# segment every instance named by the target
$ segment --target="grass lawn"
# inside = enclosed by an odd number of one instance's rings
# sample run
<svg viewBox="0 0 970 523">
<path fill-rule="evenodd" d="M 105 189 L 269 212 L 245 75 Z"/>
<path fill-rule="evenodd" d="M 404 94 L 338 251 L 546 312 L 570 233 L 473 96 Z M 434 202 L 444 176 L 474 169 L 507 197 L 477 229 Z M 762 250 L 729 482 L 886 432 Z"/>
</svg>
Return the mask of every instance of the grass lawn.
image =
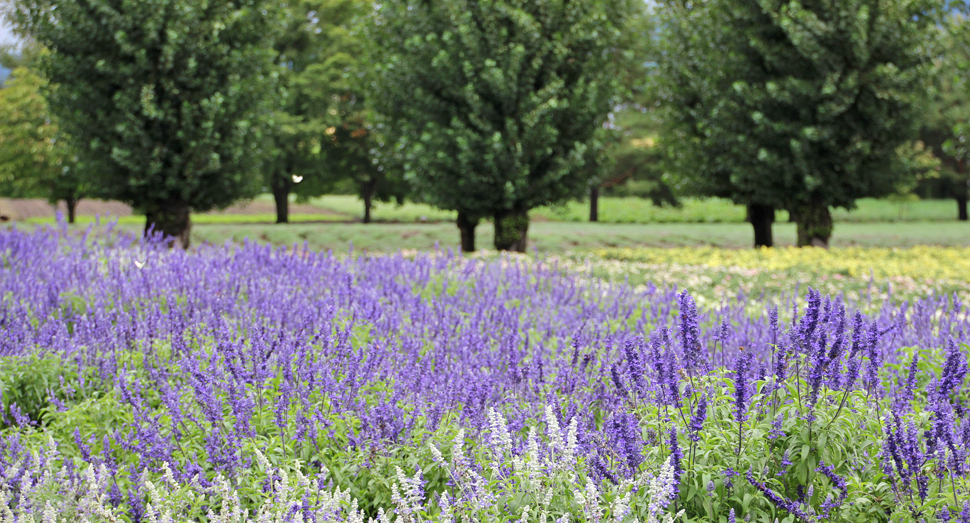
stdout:
<svg viewBox="0 0 970 523">
<path fill-rule="evenodd" d="M 721 223 L 745 223 L 745 209 L 726 200 L 685 198 L 681 208 L 655 207 L 647 200 L 636 198 L 605 198 L 600 198 L 600 222 L 612 224 Z M 925 200 L 903 203 L 872 199 L 861 199 L 854 211 L 834 210 L 834 218 L 838 223 L 951 221 L 956 219 L 956 207 L 952 200 Z M 301 204 L 301 210 L 316 209 L 310 212 L 291 211 L 290 218 L 292 222 L 321 222 L 326 221 L 359 222 L 363 213 L 363 204 L 357 197 L 349 195 L 327 195 Z M 455 220 L 455 212 L 440 210 L 425 204 L 409 203 L 402 205 L 378 202 L 371 213 L 374 222 L 397 223 L 450 222 Z M 583 223 L 588 221 L 588 202 L 572 202 L 559 207 L 534 209 L 530 214 L 534 221 L 549 221 Z M 198 224 L 251 223 L 274 223 L 276 215 L 270 212 L 236 213 L 232 211 L 194 214 L 193 221 Z M 272 204 L 270 195 L 259 195 L 254 201 L 265 207 Z M 52 215 L 27 219 L 32 223 L 54 223 Z M 119 223 L 141 223 L 141 217 L 122 216 Z M 78 217 L 79 223 L 90 223 L 95 217 L 81 213 Z M 789 215 L 781 210 L 777 215 L 778 223 L 786 223 Z"/>
<path fill-rule="evenodd" d="M 604 223 L 744 223 L 746 209 L 727 200 L 684 198 L 682 208 L 656 207 L 647 200 L 636 198 L 619 198 L 605 197 L 600 199 L 599 220 Z M 844 222 L 950 221 L 956 219 L 956 206 L 951 200 L 924 200 L 902 203 L 885 200 L 862 199 L 854 211 L 834 210 L 834 216 L 837 221 Z M 401 222 L 434 221 L 454 221 L 454 212 L 439 210 L 427 205 L 410 203 L 399 206 L 393 203 L 377 203 L 373 212 L 373 220 L 378 221 Z M 530 212 L 533 219 L 551 221 L 587 222 L 589 213 L 588 202 L 571 202 L 562 206 L 551 208 L 540 208 Z M 362 203 L 355 196 L 343 195 L 330 195 L 310 200 L 309 204 L 328 211 L 342 214 L 352 219 L 358 219 L 362 213 Z M 788 218 L 787 212 L 781 210 L 777 217 L 780 222 L 786 222 Z"/>
<path fill-rule="evenodd" d="M 743 223 L 746 215 L 744 207 L 722 199 L 684 199 L 682 208 L 655 207 L 647 200 L 636 198 L 600 198 L 599 221 L 606 223 Z M 956 219 L 956 204 L 950 200 L 923 200 L 903 203 L 874 199 L 861 199 L 853 211 L 833 210 L 834 219 L 839 222 L 875 222 L 950 221 Z M 533 217 L 555 221 L 586 222 L 589 215 L 588 202 L 572 202 L 561 207 L 537 209 L 531 213 Z M 780 222 L 788 222 L 788 212 L 779 211 L 776 218 Z"/>
<path fill-rule="evenodd" d="M 296 223 L 287 225 L 233 224 L 198 224 L 193 227 L 194 242 L 222 243 L 228 240 L 240 243 L 247 238 L 279 245 L 303 244 L 305 240 L 311 249 L 344 252 L 350 248 L 389 252 L 403 249 L 418 250 L 458 247 L 458 230 L 452 223 L 396 224 L 321 223 L 305 224 Z M 753 240 L 751 227 L 747 224 L 607 224 L 555 222 L 535 222 L 529 227 L 530 244 L 546 254 L 619 247 L 678 247 L 709 246 L 729 248 L 749 248 Z M 836 227 L 831 246 L 907 247 L 918 245 L 970 246 L 970 224 L 957 222 L 908 223 L 840 223 Z M 775 225 L 775 241 L 779 246 L 793 245 L 795 241 L 794 224 L 780 223 Z M 485 223 L 477 229 L 477 244 L 480 249 L 491 249 L 493 236 L 491 224 Z"/>
</svg>

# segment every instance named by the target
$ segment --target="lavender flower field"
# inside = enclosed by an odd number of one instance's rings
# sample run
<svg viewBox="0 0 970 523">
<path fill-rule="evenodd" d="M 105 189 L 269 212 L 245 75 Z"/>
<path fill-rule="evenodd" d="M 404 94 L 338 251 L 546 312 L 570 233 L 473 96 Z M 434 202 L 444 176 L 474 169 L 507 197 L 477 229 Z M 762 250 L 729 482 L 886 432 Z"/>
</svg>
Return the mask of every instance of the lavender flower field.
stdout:
<svg viewBox="0 0 970 523">
<path fill-rule="evenodd" d="M 467 521 L 626 522 L 970 522 L 970 388 L 967 383 L 970 318 L 958 295 L 938 296 L 866 309 L 817 292 L 776 297 L 770 303 L 739 297 L 712 307 L 672 288 L 634 287 L 587 278 L 539 258 L 468 259 L 446 252 L 412 255 L 337 255 L 251 244 L 201 248 L 189 254 L 109 231 L 80 235 L 55 228 L 30 232 L 14 229 L 0 231 L 0 522 L 85 521 L 172 522 L 176 521 L 423 522 Z"/>
</svg>

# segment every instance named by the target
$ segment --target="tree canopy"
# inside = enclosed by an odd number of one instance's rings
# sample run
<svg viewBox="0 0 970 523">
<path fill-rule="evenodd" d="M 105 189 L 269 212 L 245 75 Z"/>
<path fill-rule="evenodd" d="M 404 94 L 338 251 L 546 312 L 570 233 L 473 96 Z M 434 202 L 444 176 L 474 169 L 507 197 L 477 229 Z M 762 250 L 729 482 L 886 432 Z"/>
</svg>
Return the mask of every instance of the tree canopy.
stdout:
<svg viewBox="0 0 970 523">
<path fill-rule="evenodd" d="M 618 94 L 614 55 L 632 4 L 626 0 L 592 0 L 583 2 L 514 0 L 392 0 L 382 3 L 377 18 L 377 39 L 387 54 L 381 65 L 381 109 L 394 120 L 390 131 L 403 155 L 405 172 L 420 197 L 440 208 L 458 210 L 464 250 L 474 250 L 473 229 L 480 218 L 492 217 L 495 228 L 495 248 L 525 250 L 529 209 L 584 195 L 592 175 L 585 166 L 602 145 L 595 137 Z"/>
<path fill-rule="evenodd" d="M 798 245 L 827 245 L 832 230 L 831 207 L 853 208 L 857 198 L 890 194 L 905 174 L 892 166 L 898 164 L 897 148 L 915 136 L 932 67 L 929 53 L 935 33 L 931 13 L 935 3 L 909 0 L 842 0 L 834 3 L 805 0 L 712 0 L 705 2 L 668 1 L 662 4 L 665 48 L 659 76 L 667 126 L 664 136 L 669 170 L 683 174 L 688 189 L 695 193 L 729 198 L 756 210 L 787 208 L 798 223 Z M 772 212 L 752 214 L 754 219 L 769 220 Z"/>
<path fill-rule="evenodd" d="M 273 56 L 271 45 L 279 27 L 273 0 L 15 0 L 12 17 L 18 26 L 52 51 L 44 61 L 45 76 L 58 88 L 51 90 L 49 99 L 52 111 L 76 142 L 83 160 L 98 172 L 98 181 L 105 195 L 128 203 L 146 213 L 146 228 L 174 236 L 186 247 L 189 240 L 190 210 L 203 211 L 228 205 L 241 196 L 254 194 L 258 188 L 260 123 L 265 117 L 273 80 L 270 66 Z"/>
<path fill-rule="evenodd" d="M 45 197 L 53 203 L 63 199 L 66 203 L 69 221 L 73 223 L 76 204 L 84 192 L 85 182 L 81 176 L 76 152 L 51 115 L 45 95 L 48 81 L 27 67 L 22 65 L 15 69 L 0 90 L 0 192 L 11 197 Z"/>
</svg>

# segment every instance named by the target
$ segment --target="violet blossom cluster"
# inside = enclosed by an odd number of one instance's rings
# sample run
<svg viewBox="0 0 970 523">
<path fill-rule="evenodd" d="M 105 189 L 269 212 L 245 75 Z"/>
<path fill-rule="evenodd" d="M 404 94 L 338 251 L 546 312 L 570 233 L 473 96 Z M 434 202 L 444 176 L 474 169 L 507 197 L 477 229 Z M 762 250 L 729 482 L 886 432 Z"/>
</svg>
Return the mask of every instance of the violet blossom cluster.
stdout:
<svg viewBox="0 0 970 523">
<path fill-rule="evenodd" d="M 752 402 L 758 383 L 802 380 L 809 418 L 825 389 L 843 392 L 841 410 L 850 392 L 863 391 L 874 399 L 897 398 L 885 420 L 882 468 L 901 492 L 911 488 L 922 495 L 927 477 L 920 467 L 932 458 L 945 473 L 964 478 L 970 471 L 970 415 L 964 399 L 970 319 L 956 297 L 931 297 L 911 303 L 887 304 L 868 316 L 840 298 L 809 292 L 804 313 L 798 314 L 798 296 L 787 297 L 788 319 L 744 296 L 714 308 L 698 307 L 688 293 L 653 286 L 641 291 L 577 276 L 539 259 L 467 259 L 446 251 L 421 255 L 346 256 L 255 244 L 206 246 L 190 253 L 170 250 L 123 235 L 73 235 L 63 228 L 34 232 L 0 230 L 0 357 L 53 356 L 112 391 L 132 418 L 94 438 L 75 433 L 73 442 L 83 460 L 113 476 L 121 473 L 117 453 L 138 457 L 134 476 L 170 463 L 175 482 L 186 483 L 212 472 L 231 479 L 252 465 L 244 449 L 267 444 L 260 427 L 270 417 L 281 448 L 313 448 L 345 428 L 348 448 L 375 449 L 407 443 L 418 427 L 431 432 L 447 417 L 473 433 L 495 429 L 499 410 L 516 431 L 540 421 L 570 424 L 569 441 L 560 443 L 562 455 L 589 460 L 593 480 L 615 483 L 636 476 L 650 448 L 663 448 L 674 478 L 673 493 L 689 470 L 694 444 L 682 450 L 678 435 L 697 443 L 715 409 L 707 390 L 715 376 L 733 376 L 733 422 L 741 426 L 767 404 Z M 15 430 L 0 438 L 0 481 L 18 482 L 10 466 L 30 454 Z M 3 398 L 0 422 L 3 426 L 42 429 L 19 405 Z M 930 379 L 909 347 L 940 349 L 946 354 L 940 375 Z M 742 470 L 751 485 L 791 514 L 805 513 L 800 504 L 776 493 L 752 472 Z M 933 430 L 918 433 L 910 424 L 908 402 L 926 396 Z M 49 394 L 52 407 L 62 412 L 78 402 L 80 385 L 66 383 Z M 642 410 L 654 406 L 668 429 L 649 437 L 640 430 Z M 203 449 L 188 453 L 179 443 L 189 431 L 205 433 Z M 824 464 L 817 469 L 840 491 L 829 510 L 845 499 L 840 477 Z M 416 494 L 401 489 L 398 501 L 406 506 Z M 894 381 L 885 377 L 898 366 L 910 367 Z M 113 491 L 114 500 L 134 499 L 130 492 Z M 610 414 L 598 420 L 591 404 Z"/>
</svg>

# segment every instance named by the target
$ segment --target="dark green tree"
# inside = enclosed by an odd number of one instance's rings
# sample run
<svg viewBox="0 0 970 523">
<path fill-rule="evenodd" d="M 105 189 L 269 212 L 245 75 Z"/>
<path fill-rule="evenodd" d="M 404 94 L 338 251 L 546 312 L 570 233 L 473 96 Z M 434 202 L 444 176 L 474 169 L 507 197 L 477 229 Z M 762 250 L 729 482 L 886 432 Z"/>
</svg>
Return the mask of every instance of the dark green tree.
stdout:
<svg viewBox="0 0 970 523">
<path fill-rule="evenodd" d="M 51 110 L 76 145 L 83 162 L 98 175 L 97 181 L 106 196 L 126 202 L 146 214 L 146 233 L 149 229 L 172 236 L 184 246 L 189 246 L 190 212 L 223 207 L 258 190 L 260 161 L 260 123 L 268 111 L 267 103 L 273 90 L 272 44 L 279 27 L 275 0 L 14 0 L 10 18 L 17 28 L 51 50 L 43 65 L 46 76 L 57 88 L 50 91 Z"/>
<path fill-rule="evenodd" d="M 941 66 L 931 98 L 931 108 L 927 112 L 919 137 L 941 162 L 939 181 L 943 194 L 954 199 L 957 206 L 957 218 L 961 221 L 968 221 L 968 200 L 970 196 L 970 168 L 967 142 L 970 129 L 966 126 L 970 119 L 970 25 L 961 17 L 951 16 L 942 27 L 941 44 L 937 56 Z"/>
<path fill-rule="evenodd" d="M 441 208 L 457 210 L 463 250 L 474 251 L 474 228 L 480 219 L 491 217 L 495 228 L 496 249 L 525 251 L 530 209 L 586 195 L 594 171 L 588 167 L 602 145 L 597 133 L 617 99 L 615 47 L 621 36 L 634 0 L 533 1 L 529 0 L 392 0 L 382 3 L 376 19 L 376 39 L 387 54 L 381 62 L 381 111 L 391 119 L 386 129 L 403 156 L 404 171 L 419 198 Z"/>
<path fill-rule="evenodd" d="M 771 224 L 775 209 L 788 209 L 797 223 L 798 245 L 827 245 L 833 229 L 831 207 L 852 208 L 858 198 L 892 193 L 908 173 L 898 167 L 897 149 L 915 136 L 932 67 L 929 53 L 935 33 L 932 1 L 906 0 L 711 0 L 704 2 L 669 0 L 662 4 L 664 55 L 658 77 L 668 125 L 663 135 L 669 171 L 682 176 L 688 189 L 697 194 L 725 197 L 748 206 L 757 245 L 772 245 Z"/>
</svg>

